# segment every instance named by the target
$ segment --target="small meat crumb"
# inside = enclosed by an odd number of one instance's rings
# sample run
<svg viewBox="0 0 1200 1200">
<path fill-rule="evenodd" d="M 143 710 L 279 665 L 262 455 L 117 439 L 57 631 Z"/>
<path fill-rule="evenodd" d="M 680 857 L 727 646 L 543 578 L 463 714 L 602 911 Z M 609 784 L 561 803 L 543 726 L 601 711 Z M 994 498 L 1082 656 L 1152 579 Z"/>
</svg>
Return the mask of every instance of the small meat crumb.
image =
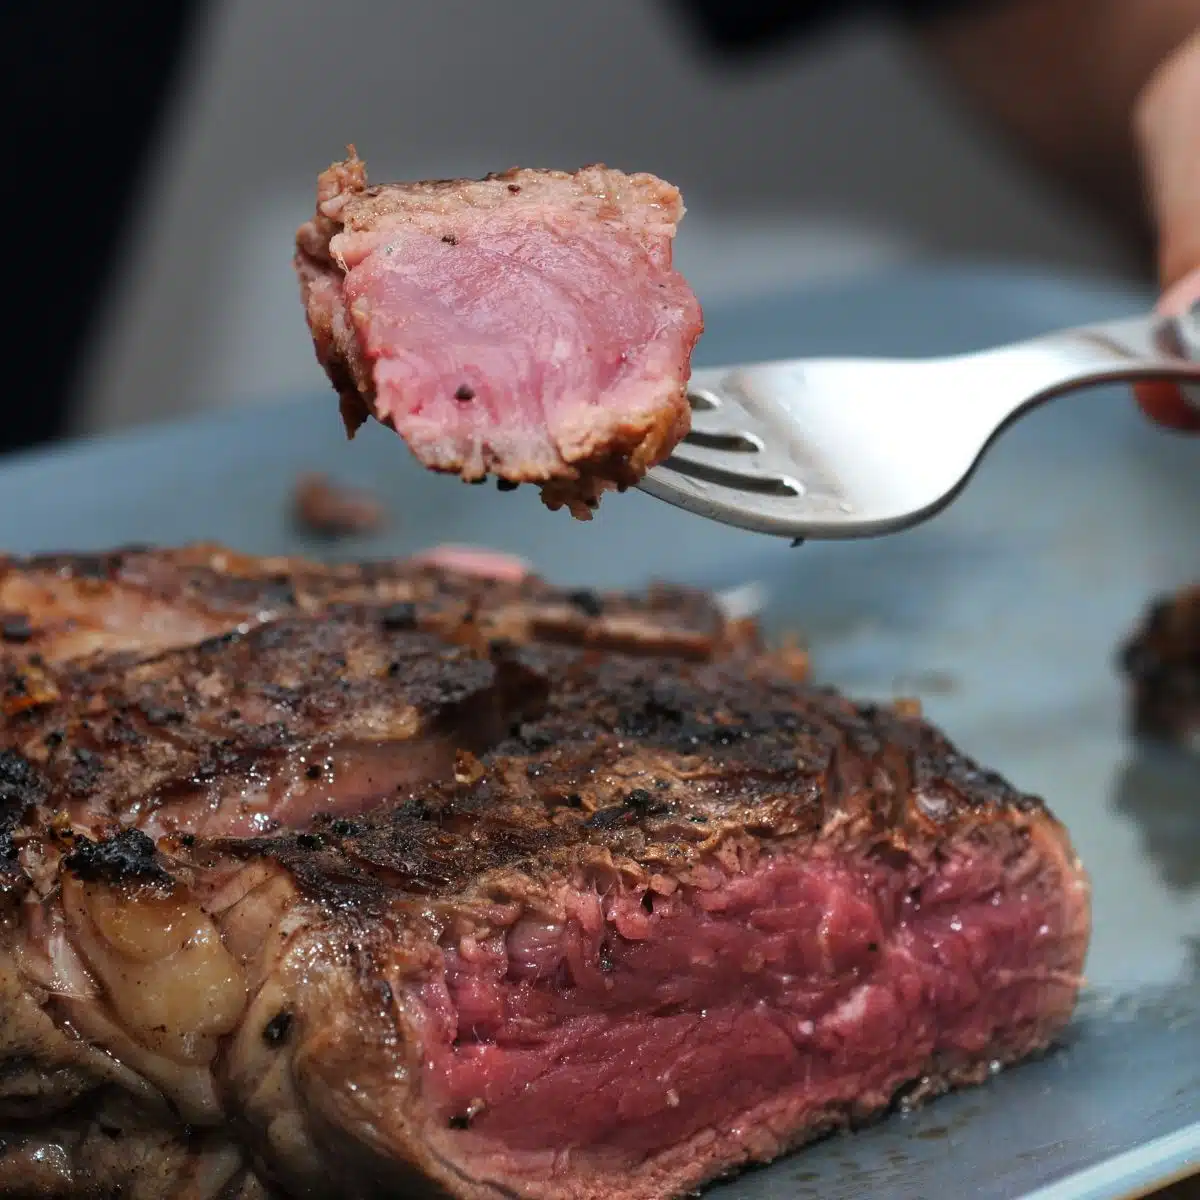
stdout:
<svg viewBox="0 0 1200 1200">
<path fill-rule="evenodd" d="M 786 634 L 782 640 L 778 652 L 778 657 L 780 664 L 787 676 L 797 682 L 806 682 L 809 678 L 811 667 L 809 652 L 794 634 Z"/>
<path fill-rule="evenodd" d="M 293 516 L 298 526 L 306 532 L 331 539 L 375 533 L 384 526 L 385 511 L 381 503 L 365 492 L 349 489 L 335 483 L 322 474 L 308 473 L 298 479 L 293 496 Z"/>
<path fill-rule="evenodd" d="M 475 755 L 464 749 L 457 749 L 455 753 L 454 772 L 455 782 L 461 785 L 473 785 L 483 778 L 485 771 L 483 765 Z"/>
</svg>

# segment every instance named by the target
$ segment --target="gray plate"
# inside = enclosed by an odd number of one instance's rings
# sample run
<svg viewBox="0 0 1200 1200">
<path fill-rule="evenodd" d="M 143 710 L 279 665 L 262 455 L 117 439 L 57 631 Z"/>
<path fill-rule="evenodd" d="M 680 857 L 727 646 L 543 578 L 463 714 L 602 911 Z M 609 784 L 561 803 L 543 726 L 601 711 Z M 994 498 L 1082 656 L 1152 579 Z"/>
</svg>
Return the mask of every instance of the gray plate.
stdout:
<svg viewBox="0 0 1200 1200">
<path fill-rule="evenodd" d="M 920 695 L 927 710 L 966 750 L 1047 799 L 1071 829 L 1095 883 L 1095 936 L 1088 970 L 1093 988 L 1062 1051 L 911 1116 L 899 1115 L 855 1136 L 832 1139 L 712 1191 L 721 1200 L 865 1197 L 1027 1197 L 1094 1200 L 1138 1195 L 1200 1166 L 1200 768 L 1169 755 L 1150 755 L 1125 740 L 1113 649 L 1152 594 L 1200 576 L 1200 445 L 1155 431 L 1137 417 L 1124 393 L 1110 390 L 1066 400 L 1036 413 L 1006 434 L 960 502 L 927 527 L 879 542 L 787 548 L 784 544 L 704 524 L 639 494 L 611 498 L 588 527 L 542 510 L 534 495 L 471 488 L 421 472 L 393 437 L 375 426 L 347 445 L 330 396 L 195 421 L 10 461 L 0 469 L 0 546 L 22 551 L 215 538 L 254 552 L 325 552 L 289 529 L 285 502 L 297 471 L 312 467 L 369 486 L 389 501 L 397 520 L 388 536 L 337 547 L 340 556 L 403 554 L 437 541 L 468 541 L 525 554 L 556 581 L 603 586 L 636 585 L 653 576 L 717 586 L 760 580 L 769 590 L 768 625 L 808 636 L 820 675 L 860 695 Z M 925 354 L 966 350 L 1063 326 L 1136 312 L 1150 296 L 1002 273 L 903 275 L 838 291 L 785 296 L 711 313 L 701 361 L 712 363 L 811 353 Z"/>
</svg>

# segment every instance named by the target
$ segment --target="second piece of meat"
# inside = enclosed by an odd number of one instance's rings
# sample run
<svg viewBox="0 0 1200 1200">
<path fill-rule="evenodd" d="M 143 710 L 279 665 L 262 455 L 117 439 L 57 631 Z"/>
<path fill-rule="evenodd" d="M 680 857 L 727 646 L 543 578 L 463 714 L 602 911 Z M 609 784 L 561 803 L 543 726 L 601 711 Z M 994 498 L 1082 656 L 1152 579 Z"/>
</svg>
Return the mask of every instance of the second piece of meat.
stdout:
<svg viewBox="0 0 1200 1200">
<path fill-rule="evenodd" d="M 340 396 L 343 418 L 351 434 L 371 415 L 400 434 L 424 466 L 475 481 L 494 473 L 502 482 L 538 484 L 547 505 L 587 519 L 605 490 L 632 487 L 671 451 L 691 426 L 686 390 L 692 350 L 704 326 L 699 302 L 671 264 L 672 240 L 684 210 L 678 189 L 654 177 L 593 166 L 574 172 L 517 169 L 480 179 L 368 186 L 364 165 L 351 148 L 350 157 L 320 175 L 316 216 L 298 230 L 296 266 L 317 355 Z"/>
</svg>

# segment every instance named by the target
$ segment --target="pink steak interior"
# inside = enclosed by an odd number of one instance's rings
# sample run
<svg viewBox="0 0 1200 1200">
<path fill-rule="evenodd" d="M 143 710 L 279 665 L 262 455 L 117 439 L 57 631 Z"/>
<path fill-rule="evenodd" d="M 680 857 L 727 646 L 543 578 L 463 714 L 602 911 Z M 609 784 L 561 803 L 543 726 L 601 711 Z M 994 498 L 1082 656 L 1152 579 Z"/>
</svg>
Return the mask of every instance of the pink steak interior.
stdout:
<svg viewBox="0 0 1200 1200">
<path fill-rule="evenodd" d="M 561 1171 L 554 1161 L 568 1146 L 574 1169 L 635 1169 L 662 1150 L 694 1143 L 688 1153 L 728 1162 L 731 1142 L 751 1138 L 741 1158 L 767 1157 L 807 1133 L 879 1110 L 904 1083 L 930 1073 L 947 1082 L 985 1075 L 990 1064 L 1028 1053 L 1062 1025 L 1073 1006 L 1087 930 L 1086 899 L 1062 881 L 1063 849 L 1037 835 L 1022 849 L 958 843 L 932 868 L 847 852 L 774 853 L 743 874 L 712 870 L 671 894 L 563 889 L 564 921 L 526 916 L 486 942 L 466 940 L 445 948 L 443 976 L 428 982 L 420 995 L 429 1021 L 422 1090 L 431 1120 L 449 1130 L 463 1156 L 492 1158 L 481 1176 Z"/>
</svg>

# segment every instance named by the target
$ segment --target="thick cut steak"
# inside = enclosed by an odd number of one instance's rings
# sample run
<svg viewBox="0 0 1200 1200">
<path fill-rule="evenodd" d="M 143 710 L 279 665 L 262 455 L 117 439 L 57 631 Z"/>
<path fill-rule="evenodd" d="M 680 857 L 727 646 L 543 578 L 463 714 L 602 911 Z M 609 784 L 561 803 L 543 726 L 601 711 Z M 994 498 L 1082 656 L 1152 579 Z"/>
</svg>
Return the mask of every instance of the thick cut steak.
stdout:
<svg viewBox="0 0 1200 1200">
<path fill-rule="evenodd" d="M 297 232 L 296 268 L 318 358 L 341 397 L 342 414 L 350 434 L 371 415 L 398 432 L 424 466 L 475 481 L 494 473 L 503 484 L 536 483 L 550 508 L 565 507 L 586 518 L 604 490 L 635 485 L 650 467 L 666 458 L 691 425 L 686 391 L 692 349 L 703 327 L 700 306 L 671 263 L 672 236 L 684 212 L 678 189 L 648 174 L 629 175 L 598 165 L 571 172 L 516 169 L 488 178 L 367 186 L 365 168 L 352 150 L 349 158 L 320 175 L 316 215 Z"/>
<path fill-rule="evenodd" d="M 6 715 L 0 747 L 0 1194 L 356 1198 L 424 1195 L 479 1200 L 664 1200 L 887 1108 L 973 1082 L 1048 1045 L 1072 1014 L 1089 934 L 1089 890 L 1065 832 L 1041 804 L 970 761 L 921 719 L 855 703 L 806 682 L 796 656 L 763 650 L 751 626 L 729 621 L 701 594 L 661 587 L 636 597 L 559 591 L 533 578 L 491 582 L 412 563 L 330 568 L 201 548 L 0 563 L 6 639 L 0 648 L 0 684 Z"/>
</svg>

